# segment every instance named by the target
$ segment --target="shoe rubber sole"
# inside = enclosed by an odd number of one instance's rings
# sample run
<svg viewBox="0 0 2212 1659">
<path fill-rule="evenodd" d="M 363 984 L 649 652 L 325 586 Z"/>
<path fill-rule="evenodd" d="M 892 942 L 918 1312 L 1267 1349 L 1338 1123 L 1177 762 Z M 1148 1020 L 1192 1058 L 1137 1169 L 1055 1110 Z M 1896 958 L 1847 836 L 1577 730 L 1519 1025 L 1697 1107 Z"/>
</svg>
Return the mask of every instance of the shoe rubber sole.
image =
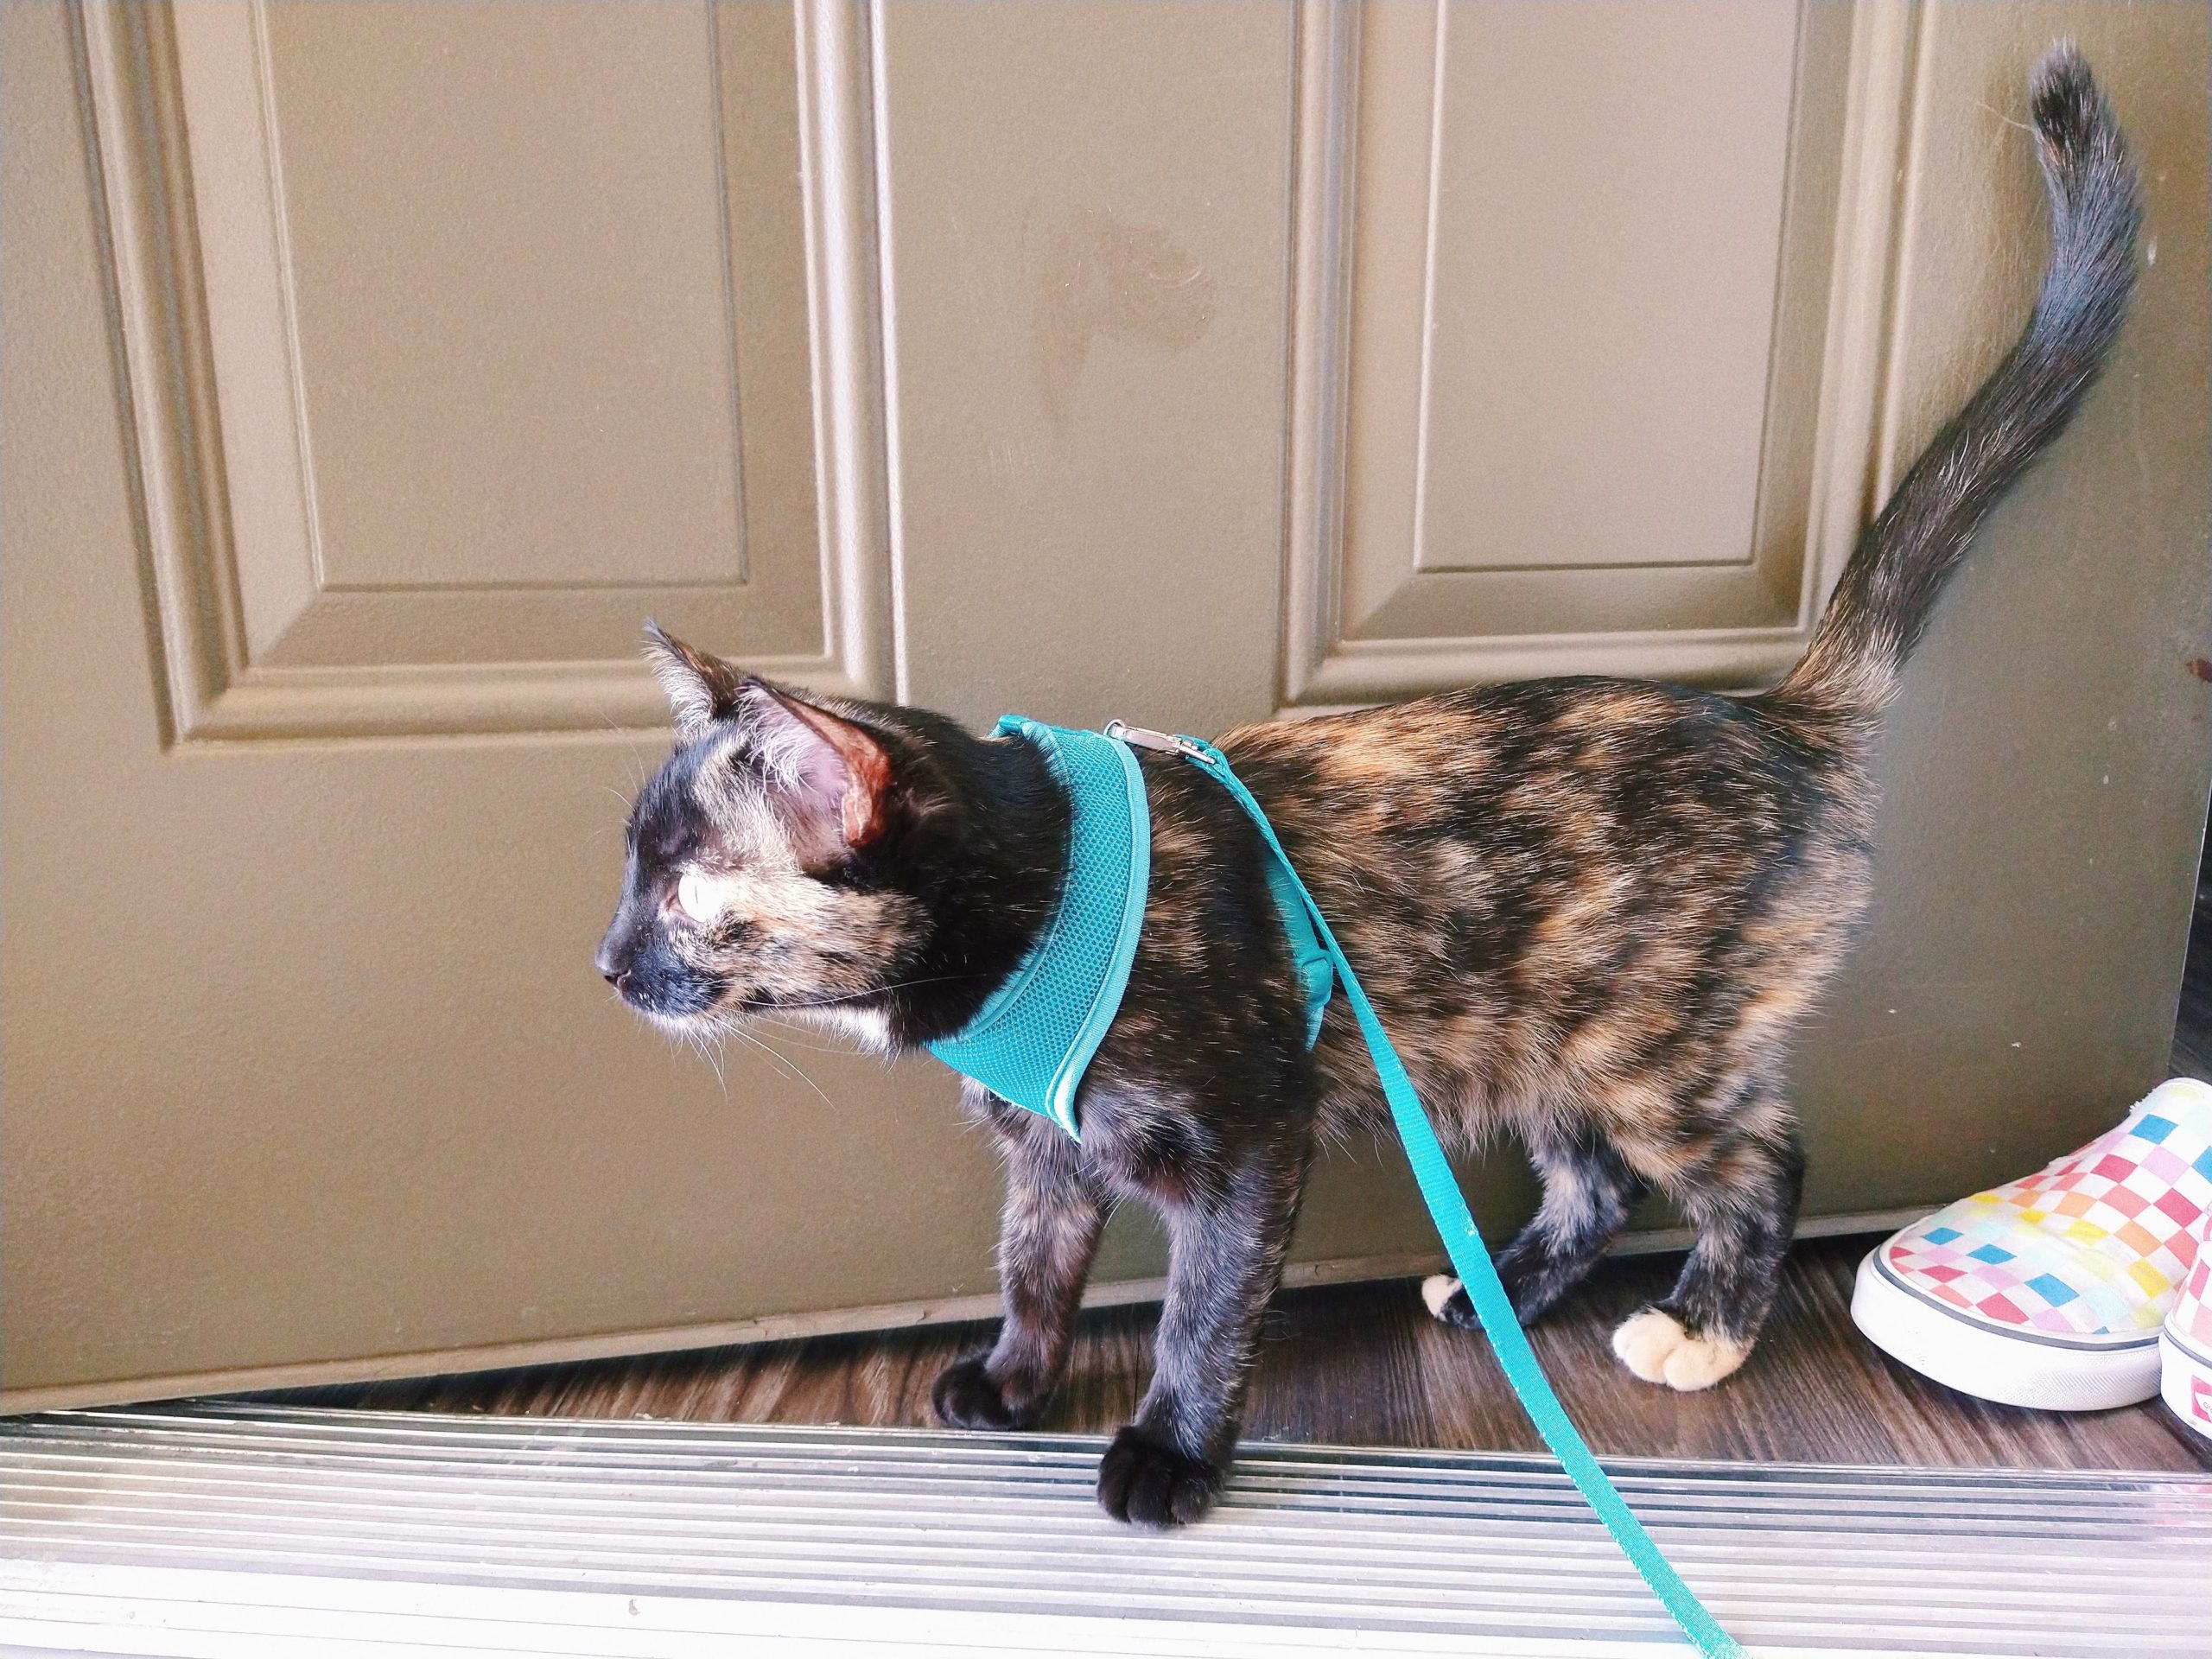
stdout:
<svg viewBox="0 0 2212 1659">
<path fill-rule="evenodd" d="M 2170 1329 L 2160 1333 L 2161 1395 L 2165 1404 L 2185 1427 L 2212 1440 L 2212 1358 L 2183 1344 Z"/>
<path fill-rule="evenodd" d="M 1855 1324 L 1872 1342 L 1904 1363 L 1953 1389 L 1997 1402 L 2048 1410 L 2080 1411 L 2113 1408 L 2146 1401 L 2160 1392 L 2160 1341 L 2156 1332 L 2124 1343 L 2065 1339 L 2038 1332 L 2002 1332 L 1973 1320 L 1903 1286 L 1880 1266 L 1878 1248 L 1862 1261 L 1857 1273 L 1851 1312 Z"/>
</svg>

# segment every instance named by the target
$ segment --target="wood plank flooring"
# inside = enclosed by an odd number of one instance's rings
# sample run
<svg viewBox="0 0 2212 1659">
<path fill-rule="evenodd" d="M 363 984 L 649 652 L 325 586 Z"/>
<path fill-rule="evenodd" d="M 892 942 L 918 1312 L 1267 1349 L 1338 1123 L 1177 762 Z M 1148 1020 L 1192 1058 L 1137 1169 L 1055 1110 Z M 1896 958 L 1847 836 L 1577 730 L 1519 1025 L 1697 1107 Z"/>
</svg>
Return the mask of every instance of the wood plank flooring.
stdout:
<svg viewBox="0 0 2212 1659">
<path fill-rule="evenodd" d="M 1635 1381 L 1607 1347 L 1613 1325 L 1671 1281 L 1679 1255 L 1611 1259 L 1567 1305 L 1532 1334 L 1548 1371 L 1586 1437 L 1601 1453 L 1861 1464 L 2195 1471 L 2212 1467 L 2212 1452 L 2156 1403 L 2090 1415 L 2020 1411 L 1955 1394 L 1889 1360 L 1860 1338 L 1847 1316 L 1852 1273 L 1872 1238 L 1809 1241 L 1794 1250 L 1773 1320 L 1745 1370 L 1714 1390 L 1687 1396 Z M 270 1395 L 289 1402 L 440 1411 L 721 1421 L 927 1426 L 930 1383 L 944 1363 L 988 1342 L 991 1327 L 972 1324 Z M 1434 1324 L 1409 1281 L 1290 1292 L 1269 1314 L 1249 1414 L 1250 1438 L 1478 1450 L 1541 1450 L 1480 1338 Z M 1084 1316 L 1068 1388 L 1045 1427 L 1109 1432 L 1128 1419 L 1146 1384 L 1155 1307 L 1102 1309 Z"/>
</svg>

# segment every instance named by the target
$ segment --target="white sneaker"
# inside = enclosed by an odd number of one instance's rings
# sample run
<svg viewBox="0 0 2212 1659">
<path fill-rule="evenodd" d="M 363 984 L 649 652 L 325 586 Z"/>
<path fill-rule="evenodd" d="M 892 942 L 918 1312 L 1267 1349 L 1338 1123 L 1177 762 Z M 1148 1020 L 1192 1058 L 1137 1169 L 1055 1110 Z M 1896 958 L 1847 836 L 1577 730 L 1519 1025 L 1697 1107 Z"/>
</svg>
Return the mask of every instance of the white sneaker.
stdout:
<svg viewBox="0 0 2212 1659">
<path fill-rule="evenodd" d="M 2163 1400 L 2184 1425 L 2200 1434 L 2212 1440 L 2212 1209 L 2209 1209 L 2190 1231 L 2196 1248 L 2194 1265 L 2177 1295 L 2160 1335 L 2161 1390 Z"/>
<path fill-rule="evenodd" d="M 2160 1391 L 2161 1330 L 2187 1281 L 2199 1287 L 2194 1307 L 2203 1308 L 2204 1225 L 2212 1207 L 2212 1085 L 2176 1078 L 2154 1090 L 2117 1128 L 2032 1175 L 1958 1201 L 1891 1236 L 1859 1265 L 1852 1315 L 1866 1336 L 1900 1361 L 1951 1387 L 2003 1403 L 2061 1410 L 2100 1409 L 2141 1402 Z M 2212 1380 L 2212 1314 L 2164 1340 L 2183 1361 L 2167 1369 L 2186 1396 Z M 2190 1421 L 2190 1397 L 2175 1408 Z"/>
</svg>

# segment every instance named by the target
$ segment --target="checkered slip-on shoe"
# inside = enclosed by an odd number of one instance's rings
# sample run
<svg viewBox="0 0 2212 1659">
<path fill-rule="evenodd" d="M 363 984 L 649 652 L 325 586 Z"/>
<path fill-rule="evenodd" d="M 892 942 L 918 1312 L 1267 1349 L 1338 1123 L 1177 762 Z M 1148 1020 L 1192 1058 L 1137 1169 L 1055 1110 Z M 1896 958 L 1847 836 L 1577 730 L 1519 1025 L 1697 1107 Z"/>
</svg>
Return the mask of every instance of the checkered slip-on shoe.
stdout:
<svg viewBox="0 0 2212 1659">
<path fill-rule="evenodd" d="M 2160 1338 L 2161 1397 L 2183 1423 L 2199 1434 L 2212 1440 L 2212 1208 L 2209 1208 L 2190 1233 L 2196 1247 L 2194 1262 L 2166 1319 Z"/>
<path fill-rule="evenodd" d="M 2031 1176 L 1959 1201 L 1896 1234 L 1866 1257 L 1858 1271 L 1852 1315 L 1865 1335 L 1898 1360 L 1953 1388 L 2004 1403 L 2059 1410 L 2100 1409 L 2145 1401 L 2160 1390 L 2160 1329 L 2193 1272 L 2202 1281 L 2203 1224 L 2212 1207 L 2212 1087 L 2189 1078 L 2164 1083 L 2112 1131 Z"/>
</svg>

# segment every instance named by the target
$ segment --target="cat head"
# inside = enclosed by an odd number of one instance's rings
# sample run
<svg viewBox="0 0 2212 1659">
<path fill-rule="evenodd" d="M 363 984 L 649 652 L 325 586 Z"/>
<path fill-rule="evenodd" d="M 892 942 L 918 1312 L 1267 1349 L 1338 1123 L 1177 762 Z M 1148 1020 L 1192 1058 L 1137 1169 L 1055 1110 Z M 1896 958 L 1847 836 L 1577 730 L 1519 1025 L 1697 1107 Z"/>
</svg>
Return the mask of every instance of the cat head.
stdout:
<svg viewBox="0 0 2212 1659">
<path fill-rule="evenodd" d="M 673 755 L 638 794 L 627 825 L 624 893 L 595 958 L 598 969 L 629 1006 L 669 1029 L 709 1028 L 736 1016 L 776 1010 L 806 1011 L 880 1048 L 888 1044 L 877 1001 L 916 957 L 928 937 L 927 904 L 901 887 L 891 848 L 918 806 L 895 772 L 902 741 L 882 711 L 791 694 L 696 650 L 648 623 L 647 657 L 670 701 L 677 739 Z"/>
</svg>

